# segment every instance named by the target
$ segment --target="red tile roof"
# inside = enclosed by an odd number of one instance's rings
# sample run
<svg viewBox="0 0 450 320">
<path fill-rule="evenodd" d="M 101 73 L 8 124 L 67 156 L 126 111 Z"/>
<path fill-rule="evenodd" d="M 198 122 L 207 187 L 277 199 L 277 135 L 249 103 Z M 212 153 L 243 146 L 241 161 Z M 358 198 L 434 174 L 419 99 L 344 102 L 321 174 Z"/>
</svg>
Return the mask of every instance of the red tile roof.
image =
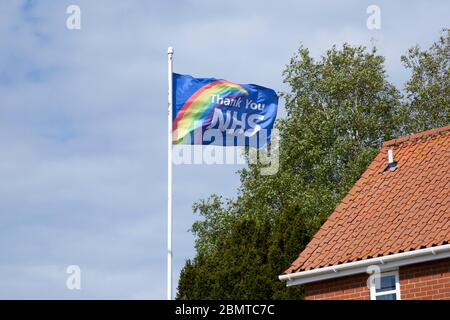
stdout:
<svg viewBox="0 0 450 320">
<path fill-rule="evenodd" d="M 379 153 L 350 191 L 314 236 L 304 250 L 284 273 L 298 272 L 365 259 L 450 243 L 450 126 L 431 130 L 385 142 Z M 394 172 L 387 169 L 387 152 L 392 148 L 397 167 Z"/>
</svg>

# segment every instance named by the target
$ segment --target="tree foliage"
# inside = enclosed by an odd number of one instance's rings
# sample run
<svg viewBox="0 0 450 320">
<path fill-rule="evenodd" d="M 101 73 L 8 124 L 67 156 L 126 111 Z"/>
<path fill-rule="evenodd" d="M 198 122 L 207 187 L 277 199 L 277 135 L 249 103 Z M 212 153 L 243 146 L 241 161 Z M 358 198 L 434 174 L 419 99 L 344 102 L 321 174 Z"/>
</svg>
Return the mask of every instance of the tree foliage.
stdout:
<svg viewBox="0 0 450 320">
<path fill-rule="evenodd" d="M 406 84 L 406 104 L 409 118 L 407 122 L 406 129 L 408 133 L 416 132 L 446 125 L 450 123 L 450 29 L 444 29 L 440 38 L 427 50 L 422 50 L 417 46 L 410 49 L 406 55 L 401 57 L 402 62 L 407 69 L 411 70 L 411 78 Z"/>
<path fill-rule="evenodd" d="M 280 133 L 280 169 L 275 175 L 261 176 L 259 165 L 251 165 L 240 171 L 241 186 L 235 199 L 226 201 L 216 195 L 194 204 L 194 212 L 199 213 L 202 219 L 194 223 L 192 230 L 196 237 L 196 257 L 187 261 L 181 273 L 177 299 L 302 299 L 302 287 L 288 288 L 276 277 L 286 269 L 308 242 L 314 233 L 356 181 L 376 154 L 382 142 L 410 131 L 448 124 L 449 89 L 448 68 L 448 32 L 445 39 L 441 38 L 429 51 L 411 49 L 408 56 L 402 58 L 407 67 L 413 70 L 411 80 L 407 83 L 405 99 L 387 79 L 383 57 L 374 50 L 344 44 L 342 48 L 333 47 L 317 60 L 312 58 L 308 49 L 301 47 L 288 64 L 283 74 L 291 92 L 284 93 L 287 116 L 276 123 Z M 433 98 L 432 104 L 427 98 L 430 94 Z"/>
</svg>

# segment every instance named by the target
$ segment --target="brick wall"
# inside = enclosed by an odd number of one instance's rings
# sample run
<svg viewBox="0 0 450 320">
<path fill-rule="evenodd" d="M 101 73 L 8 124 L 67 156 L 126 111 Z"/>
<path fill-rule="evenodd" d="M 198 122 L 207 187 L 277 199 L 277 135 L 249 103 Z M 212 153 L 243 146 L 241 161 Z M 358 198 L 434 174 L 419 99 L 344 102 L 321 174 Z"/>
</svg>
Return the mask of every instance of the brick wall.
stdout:
<svg viewBox="0 0 450 320">
<path fill-rule="evenodd" d="M 307 284 L 305 284 L 305 299 L 310 300 L 370 300 L 370 293 L 366 283 L 368 276 L 367 274 L 358 274 L 356 275 L 333 279 Z"/>
<path fill-rule="evenodd" d="M 405 300 L 420 299 L 426 299 L 430 300 L 439 299 L 443 299 L 450 300 L 450 259 L 441 260 L 402 267 L 399 269 L 401 298 Z M 366 300 L 370 299 L 370 293 L 366 283 L 369 274 L 359 274 L 350 276 L 322 281 L 308 284 L 305 284 L 305 299 L 310 300 Z"/>
<path fill-rule="evenodd" d="M 450 300 L 450 259 L 443 260 L 402 267 L 400 269 L 400 278 L 401 298 L 407 300 L 415 300 L 419 299 L 434 300 Z"/>
</svg>

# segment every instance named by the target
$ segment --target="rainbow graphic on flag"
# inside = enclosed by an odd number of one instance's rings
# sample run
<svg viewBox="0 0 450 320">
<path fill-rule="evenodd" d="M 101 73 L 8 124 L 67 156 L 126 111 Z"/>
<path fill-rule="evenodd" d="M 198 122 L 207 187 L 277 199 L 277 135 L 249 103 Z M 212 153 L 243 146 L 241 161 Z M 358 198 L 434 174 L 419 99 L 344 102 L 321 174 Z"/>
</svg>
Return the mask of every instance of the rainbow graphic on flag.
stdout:
<svg viewBox="0 0 450 320">
<path fill-rule="evenodd" d="M 276 94 L 273 90 L 255 85 L 242 85 L 221 79 L 209 78 L 196 78 L 186 75 L 181 75 L 174 73 L 173 76 L 174 88 L 173 99 L 174 103 L 173 122 L 173 144 L 185 143 L 187 137 L 191 136 L 196 130 L 200 130 L 201 133 L 215 123 L 212 118 L 217 115 L 217 111 L 222 116 L 221 121 L 229 126 L 225 131 L 244 129 L 248 126 L 246 122 L 247 119 L 259 119 L 264 127 L 268 127 L 272 128 L 276 113 L 278 98 Z M 266 117 L 267 113 L 272 117 Z"/>
<path fill-rule="evenodd" d="M 178 112 L 173 123 L 174 143 L 181 141 L 191 132 L 199 128 L 204 126 L 204 124 L 211 120 L 216 103 L 214 101 L 214 97 L 220 97 L 223 99 L 234 99 L 230 101 L 235 101 L 241 95 L 247 95 L 248 93 L 246 89 L 239 85 L 225 80 L 216 80 L 218 81 L 211 82 L 203 86 L 199 89 L 186 101 Z"/>
</svg>

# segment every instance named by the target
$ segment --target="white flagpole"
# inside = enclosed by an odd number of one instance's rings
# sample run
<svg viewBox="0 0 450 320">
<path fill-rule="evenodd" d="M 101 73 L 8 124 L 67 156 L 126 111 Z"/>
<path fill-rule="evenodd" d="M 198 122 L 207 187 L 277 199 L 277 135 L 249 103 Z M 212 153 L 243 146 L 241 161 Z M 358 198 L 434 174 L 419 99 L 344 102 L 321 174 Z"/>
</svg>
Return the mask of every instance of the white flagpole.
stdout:
<svg viewBox="0 0 450 320">
<path fill-rule="evenodd" d="M 172 111 L 172 105 L 173 101 L 172 90 L 173 57 L 174 50 L 171 46 L 168 49 L 168 143 L 167 147 L 168 163 L 168 187 L 167 206 L 168 230 L 167 228 L 168 235 L 167 239 L 168 243 L 167 262 L 167 299 L 172 301 L 172 281 L 173 277 L 172 272 L 172 259 L 173 255 L 172 250 Z"/>
</svg>

